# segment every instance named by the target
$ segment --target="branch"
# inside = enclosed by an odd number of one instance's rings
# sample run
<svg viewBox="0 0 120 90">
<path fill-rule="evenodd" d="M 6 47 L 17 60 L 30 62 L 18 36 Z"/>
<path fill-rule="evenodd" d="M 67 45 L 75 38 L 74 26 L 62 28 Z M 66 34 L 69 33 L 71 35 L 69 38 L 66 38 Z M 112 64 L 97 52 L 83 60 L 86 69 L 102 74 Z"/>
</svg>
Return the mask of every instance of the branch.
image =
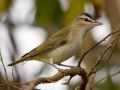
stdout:
<svg viewBox="0 0 120 90">
<path fill-rule="evenodd" d="M 79 61 L 77 66 L 80 67 L 82 61 L 87 54 L 91 51 L 98 45 L 102 42 L 106 40 L 104 39 L 106 39 L 110 36 L 120 31 L 120 29 L 116 31 L 111 33 L 104 38 L 100 41 L 87 51 L 85 52 L 84 53 L 80 60 Z"/>
<path fill-rule="evenodd" d="M 117 33 L 116 36 L 113 39 L 110 44 L 107 47 L 101 54 L 96 63 L 95 64 L 89 74 L 88 74 L 88 78 L 91 74 L 95 73 L 104 67 L 108 62 L 112 56 L 114 51 L 115 51 L 115 48 L 116 48 L 120 36 L 120 32 Z M 116 41 L 115 45 L 109 57 L 107 60 L 102 66 L 94 71 L 95 68 L 96 68 L 96 66 L 100 63 L 100 61 L 102 61 L 102 59 L 106 52 L 108 51 L 108 49 L 110 49 L 112 47 L 113 44 Z M 120 28 L 119 28 L 119 31 L 120 31 Z M 117 41 L 116 40 L 117 40 Z"/>
<path fill-rule="evenodd" d="M 36 85 L 44 83 L 53 83 L 58 81 L 64 77 L 66 76 L 70 76 L 69 80 L 67 80 L 69 81 L 63 84 L 69 84 L 69 83 L 72 78 L 73 77 L 77 75 L 81 76 L 82 82 L 81 80 L 79 86 L 74 90 L 85 90 L 86 88 L 87 82 L 88 84 L 89 76 L 94 73 L 95 73 L 105 66 L 107 64 L 111 57 L 113 53 L 118 42 L 118 41 L 120 34 L 120 33 L 117 32 L 120 32 L 120 27 L 119 30 L 118 30 L 114 32 L 113 32 L 107 36 L 103 39 L 90 49 L 86 52 L 85 51 L 82 57 L 79 61 L 77 66 L 77 70 L 76 68 L 66 69 L 65 70 L 66 73 L 63 73 L 60 71 L 54 75 L 49 77 L 41 77 L 29 82 L 24 83 L 21 85 L 28 85 L 28 87 L 24 89 L 25 90 L 38 90 L 34 87 L 36 87 Z M 97 61 L 95 65 L 93 67 L 90 73 L 87 74 L 87 73 L 84 68 L 81 68 L 80 65 L 82 61 L 85 56 L 86 55 L 92 50 L 99 44 L 105 40 L 107 38 L 113 34 L 114 34 L 117 33 L 116 37 L 112 40 L 112 41 L 107 47 L 100 55 L 100 56 Z M 101 66 L 101 67 L 97 69 L 96 67 L 97 67 L 99 63 L 102 59 L 105 54 L 112 46 L 112 44 L 116 41 L 114 48 L 111 54 L 106 63 Z M 10 85 L 11 86 L 13 87 L 21 90 L 21 89 L 23 90 L 22 88 L 17 87 L 12 84 L 8 82 L 8 79 L 5 67 L 4 68 L 4 63 L 3 66 L 5 71 L 6 77 L 6 81 L 1 81 L 4 83 L 6 83 L 7 80 L 8 89 Z M 12 72 L 13 79 L 15 82 L 15 79 L 13 73 L 13 69 Z M 1 60 L 3 64 L 3 60 L 1 58 Z M 94 77 L 92 82 L 93 84 L 94 79 Z M 79 73 L 78 71 L 79 68 Z"/>
<path fill-rule="evenodd" d="M 13 73 L 13 69 L 12 70 L 12 74 L 13 80 L 15 83 L 15 78 Z"/>
<path fill-rule="evenodd" d="M 32 90 L 36 89 L 35 86 L 42 83 L 51 83 L 56 82 L 64 77 L 64 72 L 63 74 L 60 70 L 58 73 L 53 76 L 47 77 L 43 77 L 33 80 L 34 81 L 24 83 L 24 85 L 29 85 L 27 89 L 24 90 Z M 65 76 L 74 76 L 78 75 L 81 76 L 82 80 L 84 80 L 85 82 L 89 81 L 87 79 L 87 76 L 85 70 L 83 68 L 79 68 L 80 73 L 78 73 L 78 71 L 74 68 L 70 68 L 72 69 L 65 69 L 66 73 L 65 72 Z M 79 90 L 83 90 L 85 89 L 81 89 Z"/>
<path fill-rule="evenodd" d="M 24 90 L 21 88 L 11 84 L 10 82 L 9 84 L 10 86 L 19 90 Z M 0 80 L 1 82 L 6 83 L 6 81 L 2 80 Z"/>
<path fill-rule="evenodd" d="M 4 70 L 6 78 L 7 88 L 7 90 L 10 90 L 8 79 L 7 73 L 3 60 L 1 54 L 1 50 L 0 53 L 0 59 L 2 63 Z"/>
<path fill-rule="evenodd" d="M 97 82 L 92 86 L 92 88 L 97 86 L 97 84 L 101 82 L 103 80 L 109 78 L 118 74 L 119 72 L 120 74 L 120 69 L 119 71 L 111 75 L 109 75 L 103 78 Z"/>
</svg>

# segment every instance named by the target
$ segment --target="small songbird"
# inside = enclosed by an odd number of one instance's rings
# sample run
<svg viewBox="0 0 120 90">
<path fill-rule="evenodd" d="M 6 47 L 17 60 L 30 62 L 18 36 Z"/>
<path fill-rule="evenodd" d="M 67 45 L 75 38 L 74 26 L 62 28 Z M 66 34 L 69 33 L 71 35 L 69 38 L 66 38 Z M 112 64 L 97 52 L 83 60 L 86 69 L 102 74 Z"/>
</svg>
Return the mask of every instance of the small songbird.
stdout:
<svg viewBox="0 0 120 90">
<path fill-rule="evenodd" d="M 54 65 L 54 64 L 58 64 L 58 65 L 62 62 L 68 59 L 74 55 L 79 51 L 82 44 L 84 40 L 84 38 L 87 32 L 94 27 L 100 25 L 102 25 L 102 23 L 98 22 L 95 21 L 90 14 L 86 13 L 83 13 L 79 15 L 78 14 L 77 18 L 76 18 L 69 24 L 68 25 L 57 32 L 50 37 L 40 45 L 31 51 L 27 53 L 18 60 L 8 65 L 8 66 L 12 66 L 24 61 L 28 61 L 33 60 L 41 61 L 49 64 L 53 66 L 57 69 L 60 70 L 59 68 Z"/>
</svg>

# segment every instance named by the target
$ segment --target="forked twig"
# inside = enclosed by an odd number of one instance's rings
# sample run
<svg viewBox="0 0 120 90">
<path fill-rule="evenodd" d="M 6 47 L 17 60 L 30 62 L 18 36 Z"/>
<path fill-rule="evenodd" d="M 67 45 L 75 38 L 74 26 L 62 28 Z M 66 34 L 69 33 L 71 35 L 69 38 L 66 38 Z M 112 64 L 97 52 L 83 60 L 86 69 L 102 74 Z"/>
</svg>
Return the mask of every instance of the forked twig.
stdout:
<svg viewBox="0 0 120 90">
<path fill-rule="evenodd" d="M 10 82 L 9 84 L 10 86 L 19 90 L 23 90 L 24 89 L 11 84 Z M 1 82 L 6 83 L 6 81 L 0 80 Z"/>
<path fill-rule="evenodd" d="M 114 34 L 120 31 L 120 30 L 118 30 L 116 31 L 111 33 L 104 38 L 100 41 L 87 51 L 85 52 L 84 53 L 80 60 L 79 61 L 77 66 L 80 67 L 82 61 L 86 55 L 98 45 L 102 42 L 106 40 L 104 39 L 106 39 L 113 34 Z"/>
<path fill-rule="evenodd" d="M 112 56 L 114 51 L 115 51 L 115 48 L 116 48 L 120 36 L 120 32 L 117 33 L 114 39 L 114 37 L 110 44 L 107 47 L 100 56 L 95 64 L 89 74 L 88 74 L 88 77 L 92 74 L 97 72 L 98 71 L 103 68 L 108 62 Z M 99 64 L 100 61 L 102 60 L 102 58 L 105 55 L 106 51 L 108 51 L 108 49 L 110 49 L 112 47 L 113 42 L 115 42 L 116 41 L 115 45 L 108 59 L 107 60 L 102 66 L 94 71 L 95 68 L 96 68 L 96 66 Z M 120 29 L 119 29 L 120 30 Z M 116 40 L 117 40 L 117 41 Z"/>
<path fill-rule="evenodd" d="M 69 79 L 66 83 L 61 83 L 64 85 L 68 84 L 66 85 L 68 85 L 70 81 L 74 76 L 71 75 Z"/>
</svg>

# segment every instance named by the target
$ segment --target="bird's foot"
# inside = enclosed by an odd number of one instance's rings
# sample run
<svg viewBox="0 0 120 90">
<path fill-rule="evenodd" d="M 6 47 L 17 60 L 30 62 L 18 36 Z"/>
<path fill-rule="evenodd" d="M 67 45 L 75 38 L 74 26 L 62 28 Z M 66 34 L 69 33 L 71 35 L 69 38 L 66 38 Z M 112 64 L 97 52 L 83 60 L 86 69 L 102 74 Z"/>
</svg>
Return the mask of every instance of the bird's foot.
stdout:
<svg viewBox="0 0 120 90">
<path fill-rule="evenodd" d="M 51 65 L 57 69 L 59 71 L 63 72 L 64 76 L 66 75 L 66 71 L 63 69 L 59 68 L 53 64 L 49 64 Z"/>
<path fill-rule="evenodd" d="M 59 68 L 58 71 L 61 71 L 64 75 L 65 76 L 66 75 L 66 71 L 63 69 Z"/>
<path fill-rule="evenodd" d="M 76 66 L 71 66 L 71 68 L 75 68 L 76 69 L 78 74 L 80 74 L 80 68 Z"/>
<path fill-rule="evenodd" d="M 76 66 L 65 65 L 63 64 L 58 64 L 61 66 L 70 67 L 71 68 L 75 68 L 77 71 L 79 75 L 80 73 L 80 68 Z"/>
</svg>

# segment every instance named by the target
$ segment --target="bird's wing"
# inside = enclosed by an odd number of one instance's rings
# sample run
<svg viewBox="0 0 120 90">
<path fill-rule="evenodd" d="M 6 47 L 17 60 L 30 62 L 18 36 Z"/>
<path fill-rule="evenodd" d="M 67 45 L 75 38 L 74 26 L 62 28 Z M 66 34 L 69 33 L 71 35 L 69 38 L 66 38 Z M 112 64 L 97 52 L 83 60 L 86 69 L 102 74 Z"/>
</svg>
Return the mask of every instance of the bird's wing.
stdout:
<svg viewBox="0 0 120 90">
<path fill-rule="evenodd" d="M 39 55 L 46 53 L 55 49 L 61 46 L 66 44 L 67 42 L 67 38 L 70 32 L 70 31 L 63 28 L 63 29 L 59 31 L 53 35 L 49 38 L 47 39 L 49 40 L 47 40 L 37 47 L 31 51 L 22 56 L 21 58 L 31 59 Z"/>
</svg>

